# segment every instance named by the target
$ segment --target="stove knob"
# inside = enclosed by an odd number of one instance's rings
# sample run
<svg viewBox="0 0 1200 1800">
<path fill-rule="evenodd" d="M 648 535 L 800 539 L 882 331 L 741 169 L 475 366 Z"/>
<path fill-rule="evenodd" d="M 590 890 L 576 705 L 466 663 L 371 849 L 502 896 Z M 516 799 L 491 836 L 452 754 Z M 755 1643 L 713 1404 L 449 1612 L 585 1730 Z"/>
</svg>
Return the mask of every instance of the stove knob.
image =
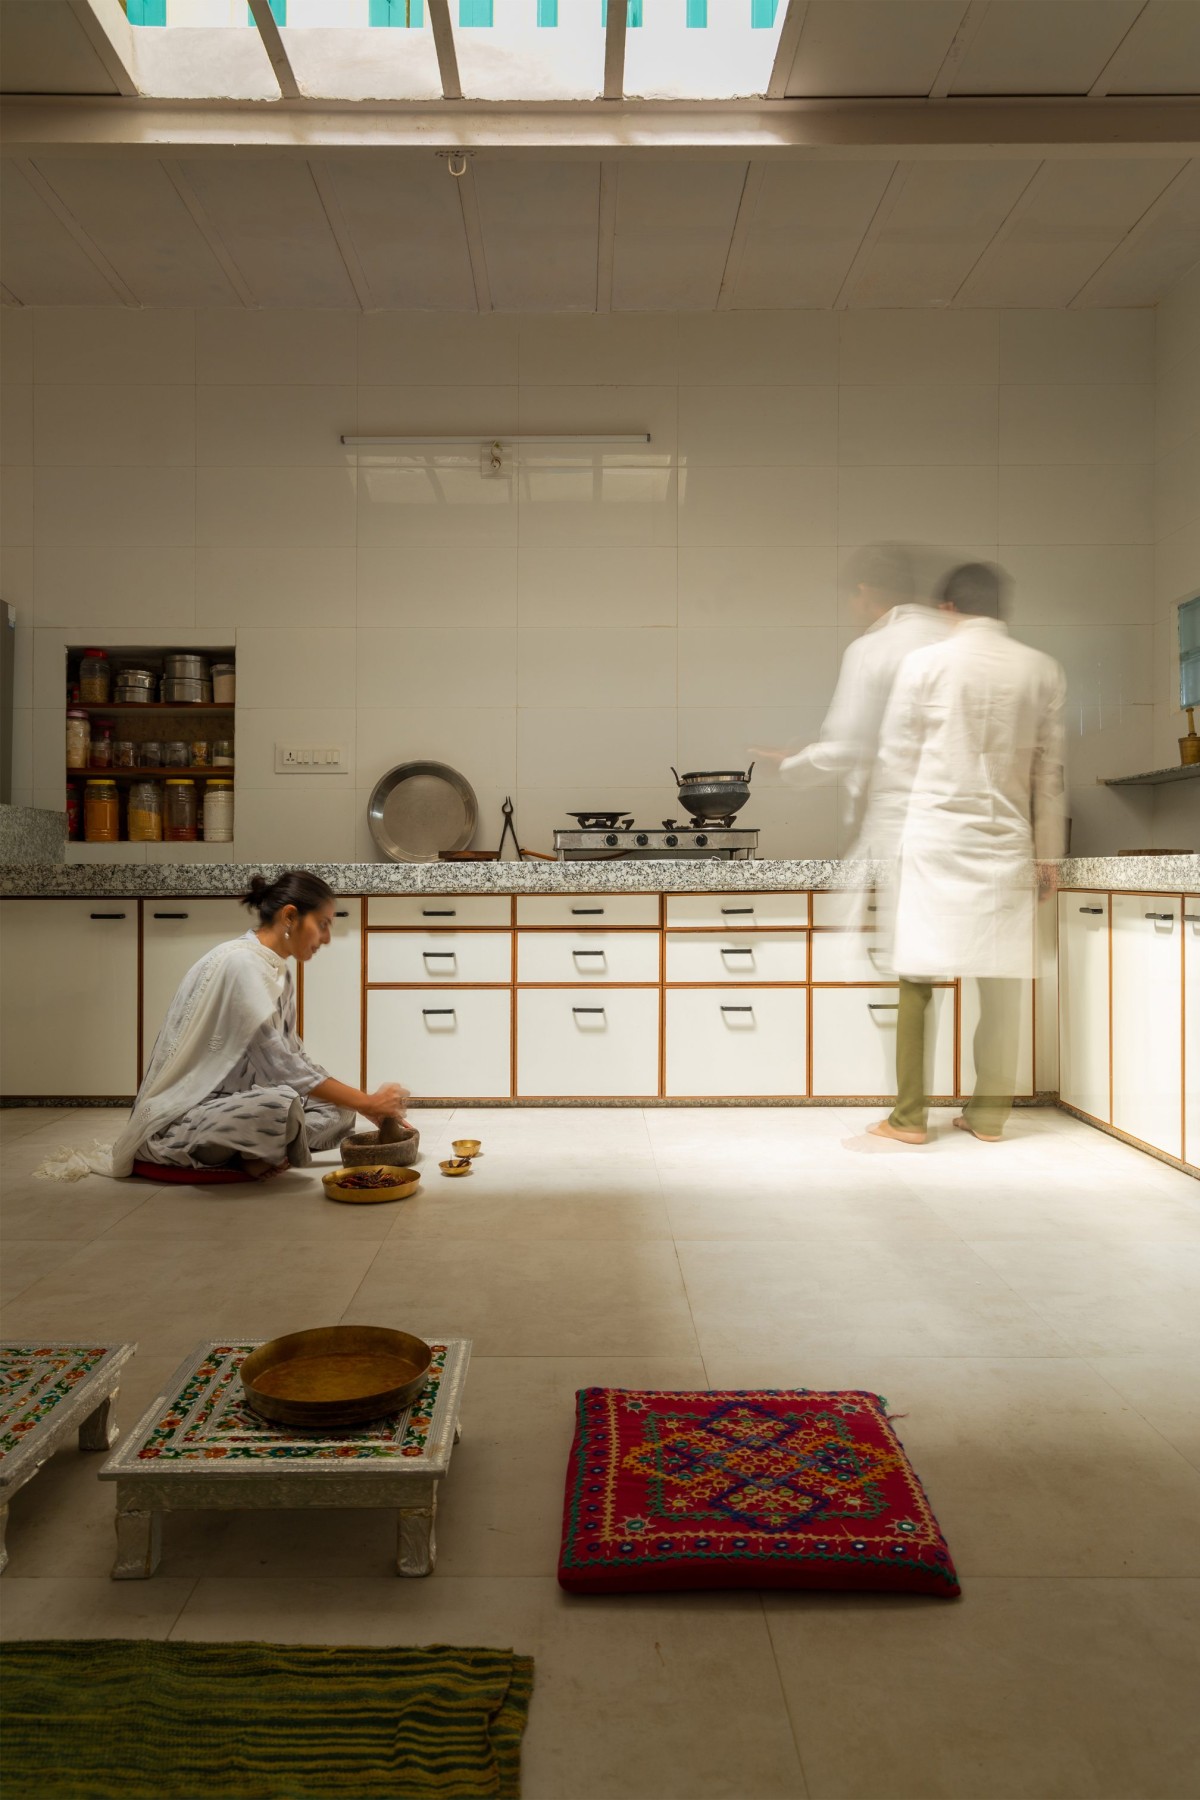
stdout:
<svg viewBox="0 0 1200 1800">
<path fill-rule="evenodd" d="M 674 833 L 668 833 L 665 838 L 665 845 L 672 848 L 678 846 L 678 836 Z"/>
<path fill-rule="evenodd" d="M 696 846 L 702 848 L 707 846 L 709 841 L 707 834 L 701 833 L 696 836 L 695 841 Z"/>
<path fill-rule="evenodd" d="M 619 839 L 616 833 L 609 832 L 605 838 L 605 842 L 608 847 L 617 847 Z"/>
<path fill-rule="evenodd" d="M 635 842 L 640 847 L 646 847 L 649 842 L 648 834 L 640 831 L 636 836 Z"/>
</svg>

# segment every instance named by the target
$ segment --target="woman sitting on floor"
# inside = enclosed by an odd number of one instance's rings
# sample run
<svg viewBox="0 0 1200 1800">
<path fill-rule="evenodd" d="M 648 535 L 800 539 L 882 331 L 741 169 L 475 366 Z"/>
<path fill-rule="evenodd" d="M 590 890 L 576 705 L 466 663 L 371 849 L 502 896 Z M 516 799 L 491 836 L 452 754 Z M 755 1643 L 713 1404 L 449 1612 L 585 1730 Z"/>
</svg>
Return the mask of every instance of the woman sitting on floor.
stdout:
<svg viewBox="0 0 1200 1800">
<path fill-rule="evenodd" d="M 332 1147 L 352 1129 L 358 1112 L 377 1124 L 402 1115 L 408 1089 L 389 1083 L 371 1095 L 333 1078 L 307 1055 L 297 1034 L 295 991 L 290 958 L 304 964 L 329 940 L 336 897 L 325 882 L 310 872 L 287 871 L 272 882 L 256 874 L 244 902 L 258 917 L 258 926 L 208 952 L 185 976 L 167 1013 L 130 1118 L 108 1155 L 64 1154 L 43 1171 L 69 1180 L 93 1171 L 127 1177 L 136 1161 L 178 1167 L 239 1169 L 257 1179 L 312 1162 L 312 1151 Z"/>
</svg>

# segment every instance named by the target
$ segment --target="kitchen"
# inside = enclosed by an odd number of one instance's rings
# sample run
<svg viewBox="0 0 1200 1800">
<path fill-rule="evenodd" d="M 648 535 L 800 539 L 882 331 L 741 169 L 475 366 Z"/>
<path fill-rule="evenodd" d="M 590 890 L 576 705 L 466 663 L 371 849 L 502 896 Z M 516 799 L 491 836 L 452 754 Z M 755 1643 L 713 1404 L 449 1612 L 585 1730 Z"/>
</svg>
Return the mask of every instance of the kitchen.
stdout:
<svg viewBox="0 0 1200 1800">
<path fill-rule="evenodd" d="M 1196 11 L 1183 0 L 742 6 L 571 6 L 439 4 L 332 24 L 315 2 L 159 22 L 133 7 L 4 1 L 3 591 L 13 615 L 0 873 L 7 1338 L 77 1332 L 138 1342 L 119 1405 L 126 1434 L 198 1340 L 353 1320 L 472 1336 L 465 1433 L 443 1492 L 438 1571 L 391 1602 L 387 1641 L 515 1644 L 538 1655 L 523 1777 L 527 1794 L 1041 1793 L 1055 1759 L 1072 1793 L 1185 1792 L 1189 1557 L 1198 1500 L 1193 1269 L 1200 1153 L 1200 799 L 1182 706 L 1200 635 L 1200 253 Z M 1009 630 L 1065 670 L 1069 848 L 1038 911 L 1037 965 L 1022 990 L 1013 1124 L 995 1148 L 948 1128 L 974 1083 L 975 982 L 947 978 L 931 1000 L 931 1143 L 883 1147 L 866 1132 L 895 1095 L 895 979 L 870 959 L 843 783 L 789 784 L 757 750 L 818 739 L 854 626 L 854 559 L 875 543 L 910 545 L 925 595 L 957 564 L 998 563 L 1013 581 Z M 965 1600 L 929 1616 L 827 1593 L 567 1600 L 552 1581 L 574 1390 L 592 1383 L 648 1389 L 866 1388 L 887 1394 L 960 1566 Z M 311 868 L 336 894 L 330 940 L 303 968 L 296 997 L 305 1048 L 342 1080 L 408 1085 L 423 1147 L 421 1196 L 395 1207 L 330 1207 L 310 1169 L 249 1190 L 34 1179 L 57 1145 L 110 1140 L 144 1073 L 173 993 L 198 957 L 245 930 L 250 875 Z M 11 1507 L 7 1634 L 363 1642 L 391 1556 L 375 1514 L 175 1515 L 153 1581 L 109 1584 L 112 1496 L 85 1455 L 58 1455 Z M 441 1183 L 435 1162 L 467 1131 L 485 1146 L 467 1181 Z M 1136 1634 L 1155 1697 L 1102 1646 Z M 955 1745 L 939 1683 L 981 1738 L 980 1763 Z M 705 801 L 685 778 L 750 773 L 742 792 Z M 1122 1728 L 1129 1707 L 1153 1707 L 1154 1750 Z M 724 1709 L 721 1734 L 695 1734 L 695 1703 Z M 877 1719 L 838 1699 L 872 1683 Z"/>
</svg>

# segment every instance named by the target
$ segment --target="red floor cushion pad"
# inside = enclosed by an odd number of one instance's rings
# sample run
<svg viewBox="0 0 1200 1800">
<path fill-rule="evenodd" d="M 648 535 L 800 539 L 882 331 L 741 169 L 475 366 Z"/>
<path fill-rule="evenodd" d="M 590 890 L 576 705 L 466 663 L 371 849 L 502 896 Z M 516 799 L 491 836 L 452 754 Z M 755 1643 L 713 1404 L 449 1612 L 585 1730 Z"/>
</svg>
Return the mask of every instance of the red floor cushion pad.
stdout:
<svg viewBox="0 0 1200 1800">
<path fill-rule="evenodd" d="M 231 1168 L 207 1168 L 164 1165 L 135 1159 L 132 1170 L 133 1176 L 163 1184 L 179 1184 L 196 1185 L 209 1184 L 246 1183 L 252 1178 L 243 1170 Z"/>
<path fill-rule="evenodd" d="M 886 1402 L 875 1394 L 851 1391 L 638 1391 L 589 1387 L 579 1391 L 577 1425 L 567 1476 L 559 1582 L 572 1593 L 604 1593 L 739 1587 L 870 1590 L 955 1596 L 961 1592 L 950 1553 L 921 1486 L 887 1418 Z"/>
</svg>

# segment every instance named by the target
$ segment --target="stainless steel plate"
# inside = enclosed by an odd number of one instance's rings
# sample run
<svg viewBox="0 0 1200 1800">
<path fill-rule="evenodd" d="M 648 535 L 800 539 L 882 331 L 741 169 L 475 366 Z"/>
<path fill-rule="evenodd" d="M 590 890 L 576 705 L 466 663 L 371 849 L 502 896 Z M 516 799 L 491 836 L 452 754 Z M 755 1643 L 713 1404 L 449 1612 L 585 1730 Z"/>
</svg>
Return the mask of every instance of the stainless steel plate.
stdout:
<svg viewBox="0 0 1200 1800">
<path fill-rule="evenodd" d="M 472 787 L 458 771 L 438 762 L 414 761 L 397 766 L 378 781 L 369 800 L 368 819 L 373 841 L 388 859 L 415 862 L 435 862 L 441 852 L 461 850 L 469 844 L 477 824 L 477 801 Z"/>
</svg>

